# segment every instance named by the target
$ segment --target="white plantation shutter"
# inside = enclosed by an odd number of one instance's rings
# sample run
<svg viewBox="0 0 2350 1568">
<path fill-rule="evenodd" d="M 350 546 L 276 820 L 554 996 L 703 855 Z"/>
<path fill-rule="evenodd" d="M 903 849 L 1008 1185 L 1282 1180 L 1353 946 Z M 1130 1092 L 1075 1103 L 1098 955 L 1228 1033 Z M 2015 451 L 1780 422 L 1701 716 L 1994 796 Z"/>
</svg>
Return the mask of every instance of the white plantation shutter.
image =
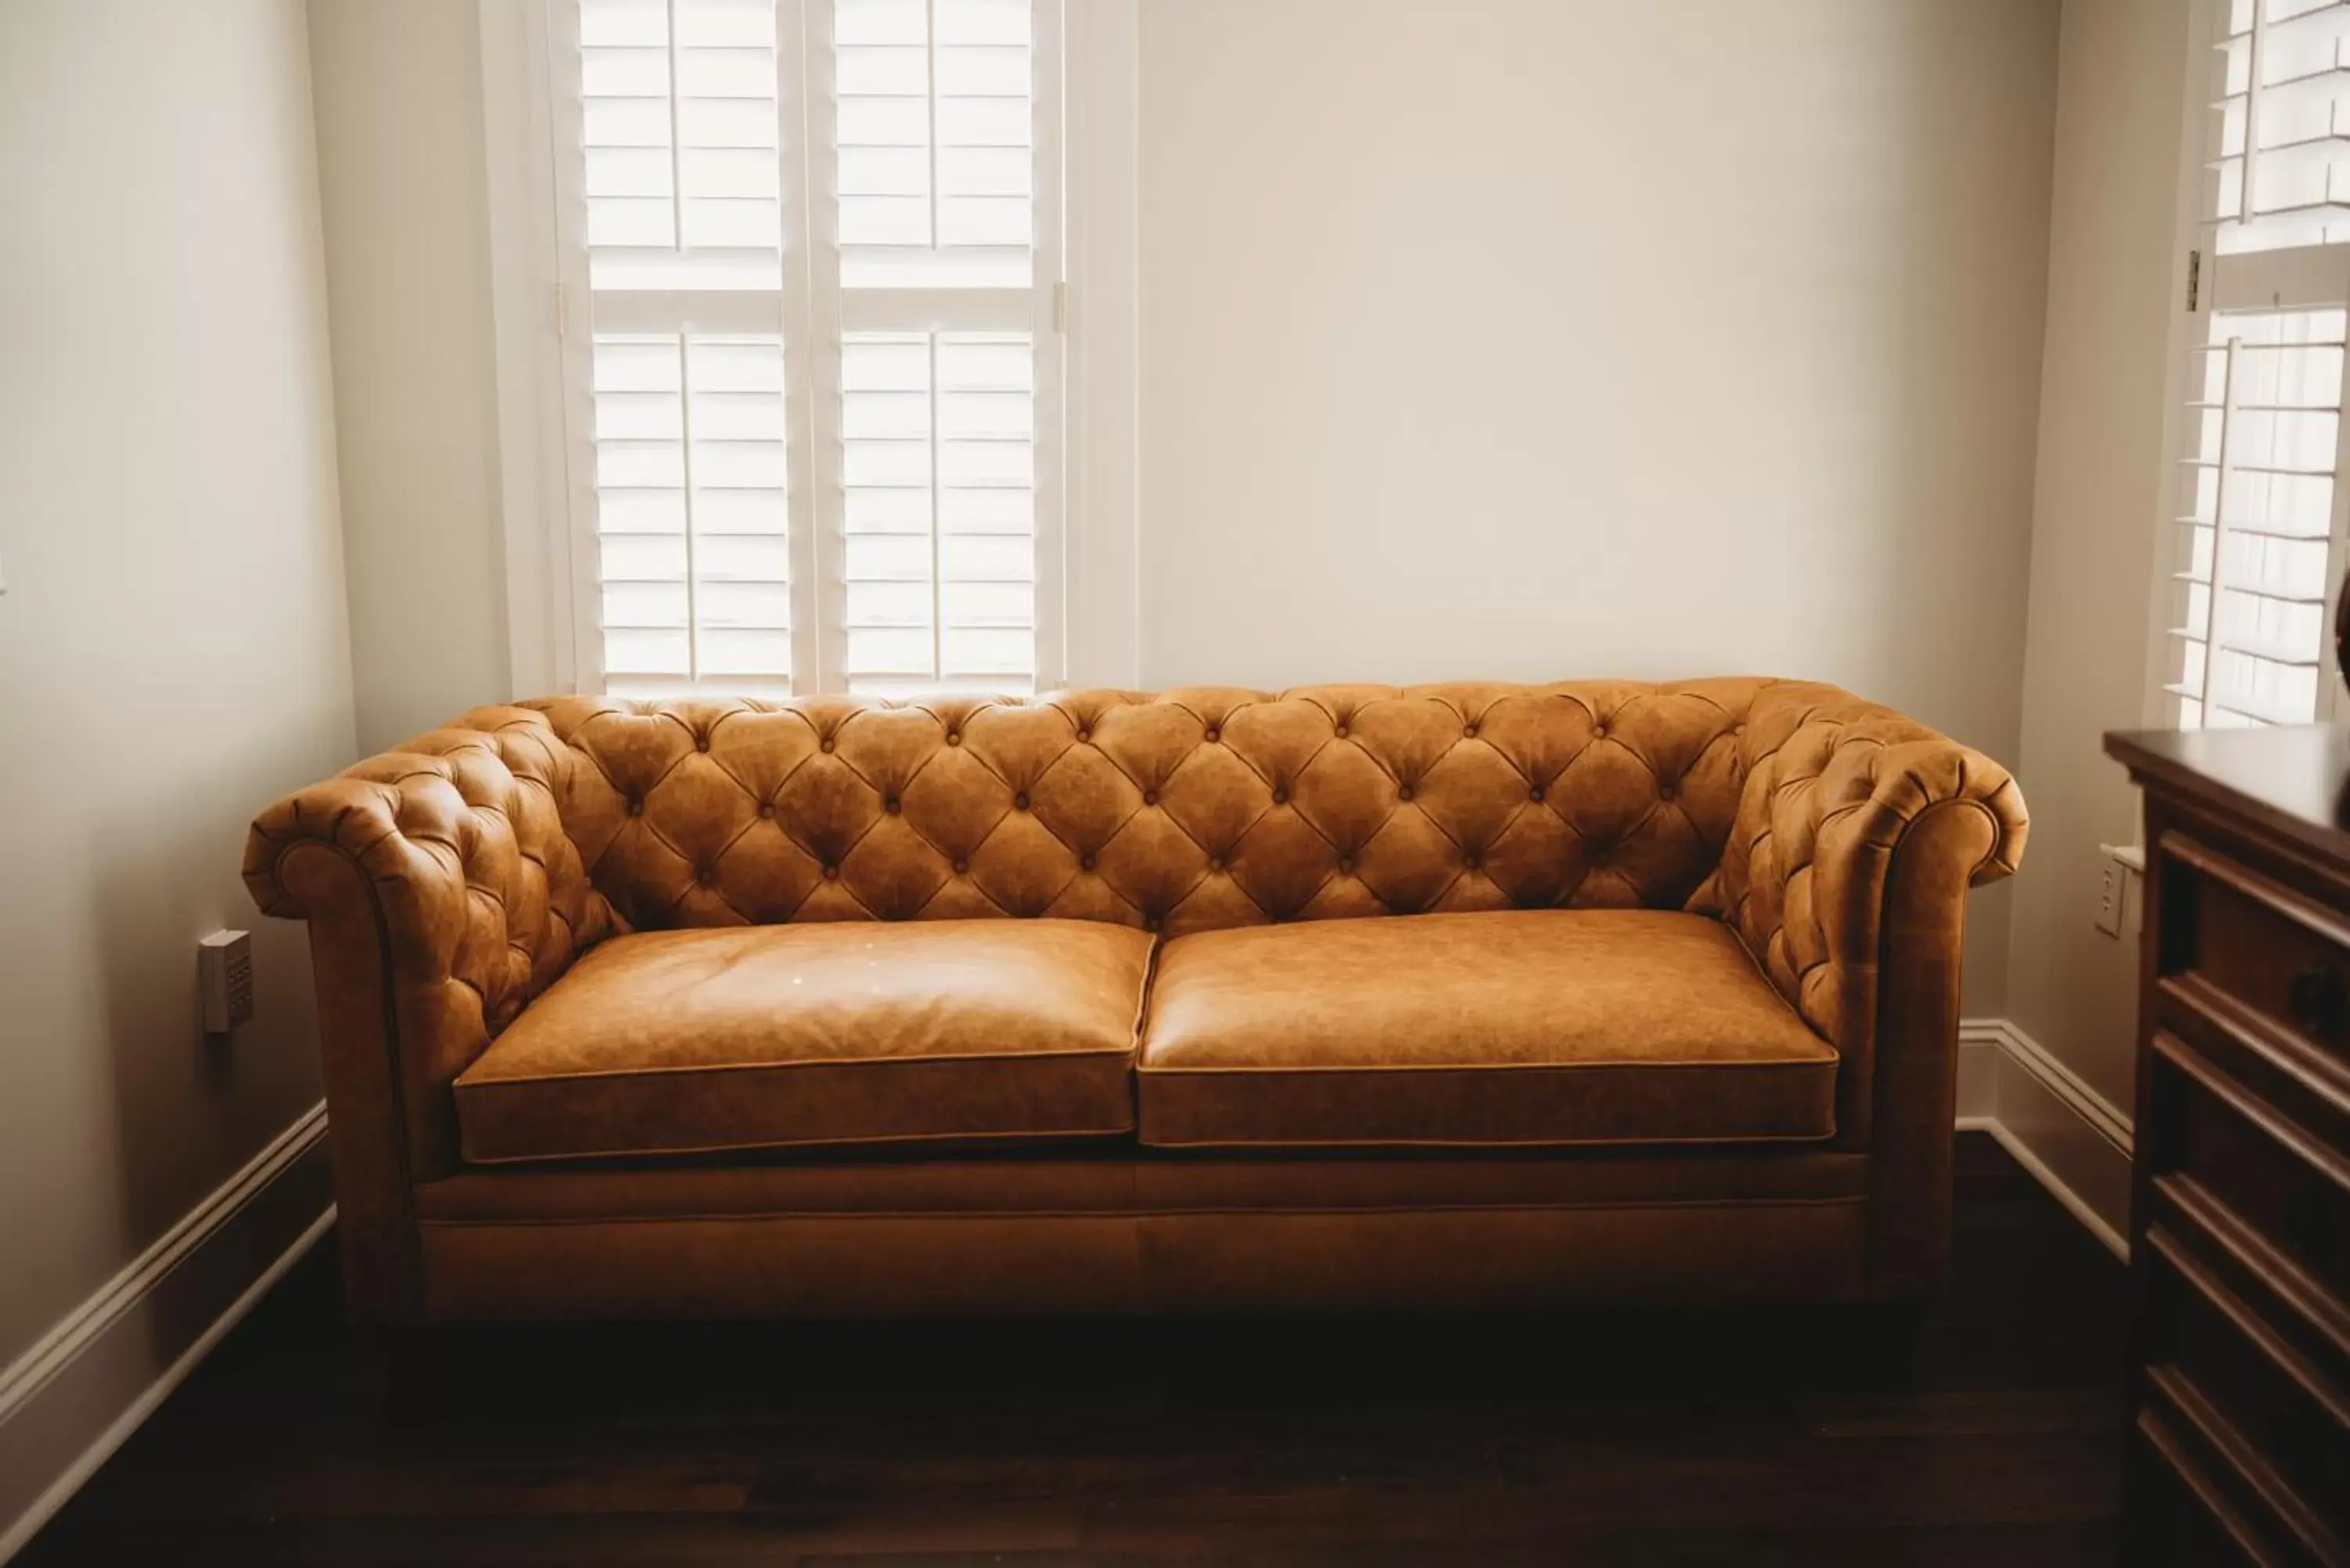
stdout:
<svg viewBox="0 0 2350 1568">
<path fill-rule="evenodd" d="M 781 342 L 777 337 L 598 334 L 594 346 L 596 458 L 603 660 L 610 690 L 658 689 L 701 680 L 753 688 L 787 681 L 791 668 Z"/>
<path fill-rule="evenodd" d="M 1025 334 L 852 332 L 843 348 L 842 438 L 847 493 L 846 670 L 852 688 L 865 690 L 963 685 L 984 689 L 1023 689 L 1033 680 L 1036 623 L 1034 353 Z"/>
<path fill-rule="evenodd" d="M 1058 678 L 1060 346 L 1055 319 L 1060 262 L 1057 0 L 564 0 L 577 37 L 556 37 L 554 109 L 567 279 L 588 319 L 568 323 L 567 357 L 581 385 L 575 504 L 594 515 L 593 566 L 580 618 L 596 658 L 582 683 L 625 694 L 679 691 L 1024 691 Z"/>
<path fill-rule="evenodd" d="M 1036 67 L 1030 0 L 837 0 L 835 37 L 843 282 L 850 286 L 961 283 L 1024 288 L 1030 281 L 1035 213 L 1034 91 Z"/>
<path fill-rule="evenodd" d="M 1046 0 L 831 0 L 837 200 L 829 260 L 836 269 L 841 341 L 837 441 L 842 488 L 841 630 L 831 663 L 849 690 L 885 692 L 947 688 L 1017 691 L 1058 677 L 1049 656 L 1058 634 L 1040 564 L 1055 560 L 1058 409 L 1057 344 L 1052 340 L 1051 283 L 1036 261 L 1059 252 L 1057 158 L 1040 155 L 1038 128 L 1053 126 L 1058 11 Z"/>
<path fill-rule="evenodd" d="M 2332 0 L 2221 0 L 2210 67 L 2214 92 L 2201 133 L 2205 169 L 2180 432 L 2171 566 L 2168 693 L 2185 727 L 2305 722 L 2333 714 L 2336 683 L 2330 674 L 2330 597 L 2342 574 L 2345 491 L 2341 484 L 2345 324 L 2350 324 L 2350 5 Z"/>
</svg>

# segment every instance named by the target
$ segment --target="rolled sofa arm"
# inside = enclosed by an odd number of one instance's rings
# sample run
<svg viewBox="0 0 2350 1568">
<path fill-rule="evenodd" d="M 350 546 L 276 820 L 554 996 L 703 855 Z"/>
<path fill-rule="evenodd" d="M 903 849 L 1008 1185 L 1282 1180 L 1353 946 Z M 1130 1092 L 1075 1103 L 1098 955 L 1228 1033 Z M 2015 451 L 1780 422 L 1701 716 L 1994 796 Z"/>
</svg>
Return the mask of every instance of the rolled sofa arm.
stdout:
<svg viewBox="0 0 2350 1568">
<path fill-rule="evenodd" d="M 2006 770 L 1990 759 L 1891 711 L 1823 684 L 1773 683 L 1758 695 L 1742 732 L 1744 789 L 1720 867 L 1690 904 L 1729 923 L 1773 985 L 1839 1054 L 1836 1146 L 1868 1151 L 1872 1164 L 1870 1283 L 1880 1295 L 1910 1296 L 1935 1289 L 1947 1269 L 1959 998 L 1967 890 L 2012 873 L 2022 855 L 2029 824 L 2021 793 Z"/>
<path fill-rule="evenodd" d="M 1946 867 L 1960 893 L 2013 872 L 2023 850 L 2029 823 L 2020 791 L 2007 771 L 1989 758 L 1888 709 L 1826 685 L 1775 682 L 1757 697 L 1742 737 L 1746 783 L 1719 869 L 1693 901 L 1731 923 L 1774 985 L 1821 1034 L 1840 1046 L 1866 1045 L 1876 1000 L 1887 894 L 1896 851 L 1926 849 L 1929 839 L 1908 836 L 1929 814 L 1943 809 L 1977 815 L 1982 835 L 1966 836 L 1965 863 Z M 1933 834 L 1934 845 L 1960 843 L 1952 834 Z"/>
<path fill-rule="evenodd" d="M 564 831 L 556 803 L 569 758 L 537 711 L 488 707 L 281 800 L 256 818 L 248 837 L 243 874 L 264 913 L 309 920 L 327 1096 L 336 1149 L 338 1199 L 351 1306 L 363 1316 L 399 1319 L 417 1310 L 409 1187 L 454 1168 L 457 1142 L 449 1084 L 581 950 L 615 929 L 613 917 Z"/>
</svg>

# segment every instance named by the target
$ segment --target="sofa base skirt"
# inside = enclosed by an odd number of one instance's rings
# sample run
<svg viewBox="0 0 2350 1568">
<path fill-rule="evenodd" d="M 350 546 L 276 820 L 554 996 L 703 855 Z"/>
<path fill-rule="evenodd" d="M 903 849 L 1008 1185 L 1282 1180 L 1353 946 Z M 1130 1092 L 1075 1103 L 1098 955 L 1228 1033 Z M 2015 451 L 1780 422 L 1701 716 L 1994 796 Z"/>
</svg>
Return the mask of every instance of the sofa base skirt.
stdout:
<svg viewBox="0 0 2350 1568">
<path fill-rule="evenodd" d="M 730 1215 L 657 1219 L 426 1222 L 421 1233 L 425 1317 L 436 1321 L 828 1317 L 1220 1312 L 1501 1310 L 1600 1304 L 1773 1303 L 1858 1299 L 1866 1295 L 1865 1198 L 1371 1211 L 969 1215 Z"/>
</svg>

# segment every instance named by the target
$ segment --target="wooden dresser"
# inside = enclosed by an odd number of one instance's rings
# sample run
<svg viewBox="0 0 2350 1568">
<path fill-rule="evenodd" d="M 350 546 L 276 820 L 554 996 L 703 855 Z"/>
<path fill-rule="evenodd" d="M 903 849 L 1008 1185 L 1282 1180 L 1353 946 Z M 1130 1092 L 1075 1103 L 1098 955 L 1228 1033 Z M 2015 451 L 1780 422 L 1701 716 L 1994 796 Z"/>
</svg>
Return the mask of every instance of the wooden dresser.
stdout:
<svg viewBox="0 0 2350 1568">
<path fill-rule="evenodd" d="M 2147 870 L 2140 980 L 2132 1252 L 2136 1295 L 2130 1356 L 2133 1400 L 2123 1562 L 2135 1564 L 2350 1564 L 2350 726 L 2108 734 L 2105 746 L 2144 788 Z"/>
</svg>

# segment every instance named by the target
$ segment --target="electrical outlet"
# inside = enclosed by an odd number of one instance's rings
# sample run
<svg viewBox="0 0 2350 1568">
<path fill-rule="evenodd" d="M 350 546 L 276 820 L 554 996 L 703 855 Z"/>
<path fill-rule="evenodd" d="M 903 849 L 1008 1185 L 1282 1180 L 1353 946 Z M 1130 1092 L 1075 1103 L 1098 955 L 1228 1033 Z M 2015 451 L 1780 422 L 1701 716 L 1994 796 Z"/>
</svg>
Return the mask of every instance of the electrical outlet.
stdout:
<svg viewBox="0 0 2350 1568">
<path fill-rule="evenodd" d="M 2112 857 L 2106 857 L 2101 864 L 2100 889 L 2095 921 L 2096 929 L 2105 934 L 2117 939 L 2121 936 L 2127 873 L 2124 866 Z"/>
<path fill-rule="evenodd" d="M 249 934 L 244 931 L 224 929 L 204 937 L 200 941 L 200 972 L 204 1031 L 210 1034 L 225 1034 L 252 1019 L 255 1012 L 253 972 Z"/>
</svg>

